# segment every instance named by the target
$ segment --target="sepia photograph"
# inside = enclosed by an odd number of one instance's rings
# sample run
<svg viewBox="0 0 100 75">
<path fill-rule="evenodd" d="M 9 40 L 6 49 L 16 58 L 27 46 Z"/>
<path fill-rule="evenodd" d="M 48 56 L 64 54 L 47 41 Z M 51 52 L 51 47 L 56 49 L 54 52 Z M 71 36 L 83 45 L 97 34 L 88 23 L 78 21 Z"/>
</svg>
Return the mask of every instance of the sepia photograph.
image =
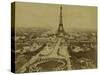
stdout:
<svg viewBox="0 0 100 75">
<path fill-rule="evenodd" d="M 80 70 L 87 69 L 92 69 L 97 68 L 97 7 L 95 6 L 86 6 L 57 4 L 36 3 L 27 2 L 13 2 L 11 6 L 11 18 L 12 22 L 11 27 L 11 59 L 12 67 L 11 65 L 12 72 L 16 73 L 20 73 L 39 72 L 58 71 Z"/>
</svg>

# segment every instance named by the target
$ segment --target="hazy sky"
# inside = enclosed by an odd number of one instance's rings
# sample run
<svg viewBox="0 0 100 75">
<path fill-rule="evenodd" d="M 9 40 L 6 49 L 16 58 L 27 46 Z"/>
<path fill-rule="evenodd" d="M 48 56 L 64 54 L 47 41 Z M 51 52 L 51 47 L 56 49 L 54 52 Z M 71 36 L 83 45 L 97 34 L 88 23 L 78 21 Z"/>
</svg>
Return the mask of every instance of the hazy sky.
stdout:
<svg viewBox="0 0 100 75">
<path fill-rule="evenodd" d="M 60 9 L 59 5 L 49 4 L 29 3 L 16 3 L 16 11 L 15 18 L 16 22 L 15 20 L 16 27 L 44 27 L 51 28 L 55 30 L 57 30 L 59 23 L 59 12 L 60 14 L 59 9 Z M 97 19 L 97 10 L 96 12 L 97 8 L 96 7 L 78 6 L 68 5 L 64 5 L 62 6 L 63 18 L 63 24 L 65 31 L 96 31 Z"/>
</svg>

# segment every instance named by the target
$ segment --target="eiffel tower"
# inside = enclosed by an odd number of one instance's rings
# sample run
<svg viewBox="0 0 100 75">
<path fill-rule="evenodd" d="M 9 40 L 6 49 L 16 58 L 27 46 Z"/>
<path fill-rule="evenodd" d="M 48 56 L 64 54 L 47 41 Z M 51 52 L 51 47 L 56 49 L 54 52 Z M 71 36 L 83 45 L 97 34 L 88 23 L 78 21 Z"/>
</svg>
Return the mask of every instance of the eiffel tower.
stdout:
<svg viewBox="0 0 100 75">
<path fill-rule="evenodd" d="M 60 16 L 59 22 L 59 26 L 57 32 L 57 36 L 61 36 L 60 37 L 65 35 L 65 31 L 64 30 L 63 25 L 62 12 L 62 6 L 60 6 L 60 14 L 59 18 Z"/>
</svg>

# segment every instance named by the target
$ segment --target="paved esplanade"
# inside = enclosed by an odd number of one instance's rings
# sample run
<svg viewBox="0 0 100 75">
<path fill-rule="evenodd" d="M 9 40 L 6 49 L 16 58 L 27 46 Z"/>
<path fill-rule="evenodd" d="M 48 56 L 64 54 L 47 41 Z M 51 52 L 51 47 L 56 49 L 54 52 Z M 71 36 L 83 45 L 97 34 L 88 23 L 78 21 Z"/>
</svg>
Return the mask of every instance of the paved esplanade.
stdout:
<svg viewBox="0 0 100 75">
<path fill-rule="evenodd" d="M 22 66 L 19 70 L 20 72 L 24 72 L 26 70 L 26 66 L 27 67 L 31 64 L 35 62 L 37 60 L 41 58 L 41 59 L 45 59 L 49 58 L 47 59 L 52 58 L 65 59 L 67 62 L 67 66 L 66 66 L 68 69 L 69 71 L 71 68 L 71 64 L 70 57 L 69 53 L 67 49 L 67 46 L 60 46 L 61 42 L 63 39 L 61 38 L 57 38 L 58 40 L 56 44 L 55 48 L 53 48 L 49 49 L 51 50 L 47 49 L 48 48 L 47 45 L 45 46 L 43 50 L 39 51 L 41 52 L 39 53 L 35 56 L 32 56 L 30 60 Z M 43 54 L 44 54 L 44 56 L 41 57 L 38 55 Z M 45 52 L 47 52 L 49 55 L 45 55 Z M 33 65 L 36 65 L 40 63 L 40 62 L 37 62 L 38 63 Z M 60 55 L 57 54 L 57 52 L 59 52 Z M 41 60 L 41 64 L 42 62 Z M 63 64 L 65 64 L 64 62 Z M 58 51 L 58 50 L 59 50 L 60 51 Z M 49 54 L 49 53 L 50 53 L 51 54 Z M 61 61 L 60 60 L 60 62 L 61 62 Z"/>
</svg>

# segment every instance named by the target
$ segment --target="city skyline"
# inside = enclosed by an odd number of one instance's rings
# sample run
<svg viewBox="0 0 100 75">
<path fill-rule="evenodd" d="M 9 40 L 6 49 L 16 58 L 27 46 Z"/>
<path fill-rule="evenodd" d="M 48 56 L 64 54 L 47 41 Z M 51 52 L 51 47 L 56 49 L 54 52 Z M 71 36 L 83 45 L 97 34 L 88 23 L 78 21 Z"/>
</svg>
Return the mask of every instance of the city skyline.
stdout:
<svg viewBox="0 0 100 75">
<path fill-rule="evenodd" d="M 59 9 L 60 5 L 48 4 L 43 4 L 35 3 L 37 4 L 27 3 L 16 3 L 17 7 L 16 5 L 16 12 L 15 17 L 16 15 L 15 19 L 16 21 L 15 25 L 16 23 L 16 27 L 36 27 L 49 28 L 56 31 L 58 27 L 59 21 Z M 74 6 L 66 5 L 62 5 L 63 9 L 62 14 L 63 12 L 63 25 L 66 32 L 73 32 L 77 31 L 75 32 L 81 31 L 86 32 L 90 31 L 89 32 L 93 31 L 91 32 L 96 32 L 97 26 L 97 22 L 96 24 L 97 16 L 96 18 L 97 12 L 96 13 L 97 8 L 95 7 L 84 6 L 80 6 L 72 5 Z"/>
</svg>

